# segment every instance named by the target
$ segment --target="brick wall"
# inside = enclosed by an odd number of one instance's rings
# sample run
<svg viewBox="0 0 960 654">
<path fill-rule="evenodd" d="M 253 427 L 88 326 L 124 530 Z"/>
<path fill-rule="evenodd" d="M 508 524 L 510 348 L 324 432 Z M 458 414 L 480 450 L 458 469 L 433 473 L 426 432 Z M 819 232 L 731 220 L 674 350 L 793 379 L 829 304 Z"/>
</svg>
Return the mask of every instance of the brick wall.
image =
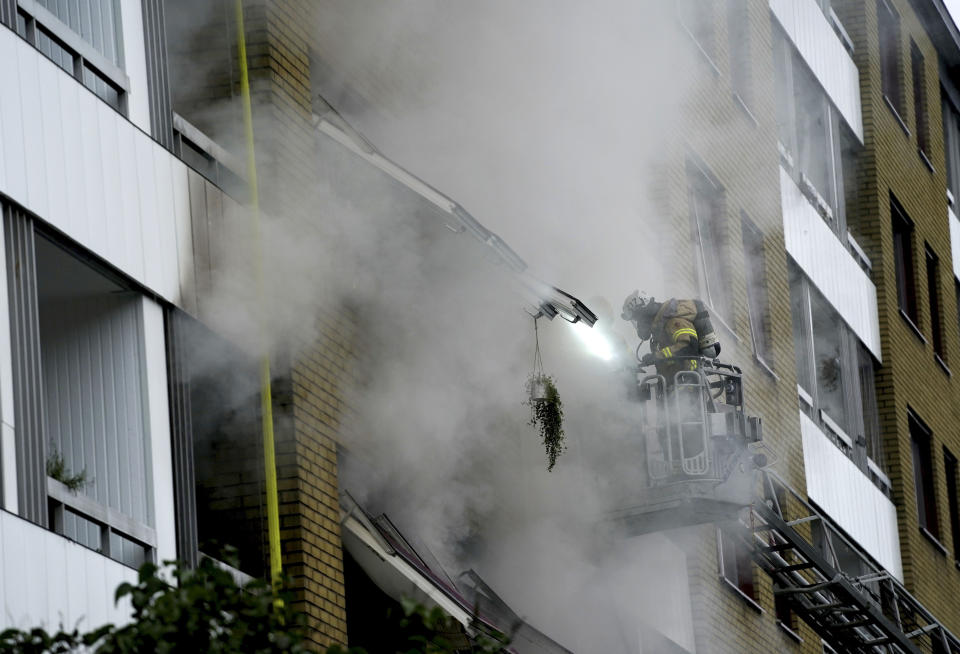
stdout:
<svg viewBox="0 0 960 654">
<path fill-rule="evenodd" d="M 771 20 L 768 3 L 762 0 L 748 1 L 749 92 L 743 102 L 733 96 L 728 5 L 724 0 L 704 2 L 703 10 L 712 12 L 715 33 L 709 58 L 679 25 L 696 81 L 665 172 L 663 199 L 672 222 L 680 276 L 676 293 L 698 293 L 691 238 L 686 161 L 698 159 L 723 189 L 724 250 L 733 309 L 722 326 L 714 322 L 723 345 L 722 358 L 743 368 L 747 412 L 764 420 L 764 440 L 771 451 L 776 470 L 801 494 L 805 493 L 787 267 L 780 199 Z M 755 566 L 756 606 L 745 600 L 730 584 L 720 580 L 715 525 L 693 528 L 676 540 L 686 544 L 697 649 L 699 653 L 766 652 L 820 652 L 819 639 L 801 621 L 796 627 L 803 641 L 799 643 L 776 624 L 771 579 Z M 749 319 L 740 216 L 745 215 L 763 232 L 772 355 L 771 371 L 754 356 Z"/>
<path fill-rule="evenodd" d="M 945 200 L 946 184 L 936 50 L 908 1 L 890 1 L 900 17 L 900 78 L 904 99 L 899 121 L 882 95 L 877 0 L 850 0 L 837 4 L 837 10 L 855 45 L 855 60 L 860 71 L 865 137 L 865 146 L 858 171 L 859 221 L 864 238 L 863 246 L 874 263 L 872 279 L 877 286 L 883 362 L 877 382 L 883 441 L 898 514 L 905 582 L 908 588 L 954 632 L 960 625 L 960 608 L 952 599 L 960 589 L 960 574 L 953 564 L 954 552 L 945 555 L 919 531 L 910 438 L 907 417 L 908 406 L 933 430 L 933 455 L 940 542 L 948 546 L 951 539 L 943 465 L 943 445 L 955 453 L 960 449 L 960 433 L 956 431 L 958 388 L 952 375 L 935 360 L 924 253 L 926 243 L 940 259 L 941 326 L 947 363 L 960 364 L 960 342 L 956 326 L 957 308 L 952 284 L 950 243 Z M 889 194 L 894 195 L 915 225 L 912 247 L 918 314 L 916 328 L 901 315 L 898 302 Z M 929 166 L 919 157 L 910 52 L 911 39 L 923 54 L 929 134 Z"/>
</svg>

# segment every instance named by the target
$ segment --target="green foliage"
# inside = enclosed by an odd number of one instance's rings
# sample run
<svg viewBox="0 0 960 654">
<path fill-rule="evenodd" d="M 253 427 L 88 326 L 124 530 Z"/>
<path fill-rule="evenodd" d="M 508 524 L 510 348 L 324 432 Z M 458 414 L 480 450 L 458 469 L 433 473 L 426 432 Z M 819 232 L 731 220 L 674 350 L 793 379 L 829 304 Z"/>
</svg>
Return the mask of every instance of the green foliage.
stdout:
<svg viewBox="0 0 960 654">
<path fill-rule="evenodd" d="M 87 476 L 87 472 L 85 468 L 78 473 L 72 474 L 67 468 L 65 460 L 63 456 L 55 446 L 51 445 L 51 452 L 46 461 L 46 474 L 56 480 L 64 484 L 71 492 L 75 493 L 92 481 Z"/>
<path fill-rule="evenodd" d="M 276 597 L 267 583 L 257 580 L 240 587 L 229 572 L 210 559 L 203 559 L 195 570 L 169 561 L 167 570 L 177 582 L 176 586 L 169 585 L 155 564 L 147 563 L 140 567 L 137 584 L 123 583 L 115 591 L 116 600 L 128 598 L 133 608 L 133 620 L 125 626 L 106 625 L 83 635 L 76 629 L 68 633 L 62 629 L 52 636 L 38 628 L 28 632 L 12 629 L 0 633 L 0 651 L 15 654 L 55 654 L 91 651 L 97 654 L 130 654 L 142 652 L 174 653 L 189 652 L 216 654 L 247 652 L 261 654 L 285 652 L 297 654 L 309 651 L 304 644 L 305 633 L 299 616 L 291 610 L 289 602 L 275 603 Z"/>
<path fill-rule="evenodd" d="M 115 591 L 116 600 L 128 598 L 133 608 L 132 621 L 124 626 L 105 625 L 82 635 L 77 628 L 50 634 L 39 627 L 28 631 L 9 629 L 0 633 L 0 654 L 132 654 L 145 652 L 167 654 L 304 654 L 311 651 L 305 643 L 306 634 L 301 616 L 292 610 L 288 593 L 275 594 L 266 582 L 258 580 L 240 586 L 231 574 L 211 559 L 204 558 L 195 570 L 178 563 L 167 562 L 166 572 L 178 583 L 174 586 L 169 585 L 157 565 L 147 563 L 140 567 L 137 584 L 123 583 Z M 404 601 L 400 626 L 413 628 L 408 644 L 398 644 L 397 654 L 454 654 L 466 650 L 476 654 L 499 654 L 508 643 L 503 637 L 481 635 L 472 642 L 467 641 L 458 623 L 437 607 L 429 610 L 411 601 Z M 332 645 L 323 654 L 368 654 L 362 649 Z M 234 552 L 223 557 L 234 566 L 238 562 Z"/>
<path fill-rule="evenodd" d="M 525 387 L 529 398 L 527 403 L 531 408 L 531 416 L 529 424 L 539 427 L 541 439 L 545 447 L 548 461 L 548 471 L 552 471 L 560 454 L 566 450 L 565 439 L 565 433 L 563 427 L 563 407 L 553 378 L 547 374 L 530 374 Z M 534 397 L 540 387 L 544 389 L 543 397 Z"/>
</svg>

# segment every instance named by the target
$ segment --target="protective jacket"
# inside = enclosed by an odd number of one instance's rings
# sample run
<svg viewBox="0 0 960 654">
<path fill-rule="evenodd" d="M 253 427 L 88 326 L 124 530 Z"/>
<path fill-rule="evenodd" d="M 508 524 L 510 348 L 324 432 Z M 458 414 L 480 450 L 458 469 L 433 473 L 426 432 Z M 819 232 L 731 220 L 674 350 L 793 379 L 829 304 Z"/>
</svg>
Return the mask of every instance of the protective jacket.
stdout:
<svg viewBox="0 0 960 654">
<path fill-rule="evenodd" d="M 681 370 L 695 370 L 697 365 L 696 360 L 672 360 L 676 357 L 695 357 L 700 355 L 700 344 L 698 332 L 695 324 L 701 312 L 697 301 L 671 299 L 663 304 L 655 316 L 652 323 L 650 347 L 658 373 L 666 377 L 668 383 L 672 383 L 674 374 Z"/>
</svg>

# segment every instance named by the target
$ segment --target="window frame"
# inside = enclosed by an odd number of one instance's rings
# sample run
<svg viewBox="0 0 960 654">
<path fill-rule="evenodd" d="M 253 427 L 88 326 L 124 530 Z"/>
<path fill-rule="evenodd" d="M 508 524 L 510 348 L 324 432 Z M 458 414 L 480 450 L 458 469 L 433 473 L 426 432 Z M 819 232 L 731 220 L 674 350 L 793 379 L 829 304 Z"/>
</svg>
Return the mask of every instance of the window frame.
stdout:
<svg viewBox="0 0 960 654">
<path fill-rule="evenodd" d="M 939 541 L 940 534 L 933 450 L 934 443 L 932 431 L 912 410 L 908 410 L 908 424 L 911 441 L 911 453 L 918 523 L 921 532 L 936 543 L 941 548 Z"/>
<path fill-rule="evenodd" d="M 753 560 L 750 551 L 739 543 L 735 538 L 722 528 L 718 526 L 716 532 L 718 571 L 720 581 L 733 590 L 755 610 L 760 613 L 765 612 L 758 602 L 757 583 Z M 727 558 L 732 550 L 733 570 L 729 570 L 727 564 Z"/>
<path fill-rule="evenodd" d="M 919 310 L 916 291 L 916 268 L 914 250 L 914 242 L 915 228 L 914 224 L 900 204 L 891 193 L 890 204 L 891 226 L 893 237 L 894 268 L 896 279 L 898 306 L 901 316 L 908 322 L 915 332 L 923 338 L 922 333 L 918 327 L 919 319 Z"/>
<path fill-rule="evenodd" d="M 770 324 L 769 295 L 767 285 L 767 270 L 765 246 L 765 235 L 745 213 L 741 211 L 741 235 L 747 292 L 748 315 L 752 342 L 755 356 L 762 364 L 772 372 L 774 360 Z"/>
<path fill-rule="evenodd" d="M 960 472 L 960 465 L 957 458 L 944 446 L 943 450 L 944 462 L 944 471 L 948 501 L 948 517 L 951 529 L 952 555 L 955 563 L 960 567 L 960 497 L 958 497 L 958 472 Z"/>
<path fill-rule="evenodd" d="M 820 84 L 813 72 L 795 49 L 788 35 L 780 27 L 773 25 L 774 87 L 779 141 L 786 153 L 781 152 L 781 160 L 787 163 L 784 167 L 825 222 L 846 247 L 848 228 L 847 204 L 850 182 L 846 179 L 848 172 L 844 155 L 845 148 L 855 143 L 856 139 Z M 809 141 L 810 129 L 801 126 L 798 117 L 807 114 L 803 107 L 798 107 L 798 95 L 810 100 L 810 90 L 815 91 L 822 110 L 824 151 L 823 161 L 816 160 L 825 166 L 827 188 L 819 188 L 806 169 L 801 145 Z M 798 85 L 805 90 L 798 94 Z"/>
<path fill-rule="evenodd" d="M 929 113 L 927 109 L 926 74 L 925 59 L 917 43 L 911 37 L 910 42 L 911 72 L 913 86 L 913 98 L 914 120 L 918 152 L 925 165 L 933 172 L 934 168 L 929 158 L 930 146 Z"/>
<path fill-rule="evenodd" d="M 719 70 L 715 64 L 716 48 L 716 33 L 713 12 L 713 3 L 705 5 L 698 0 L 674 0 L 677 19 L 684 32 L 690 37 L 697 49 L 707 62 L 714 73 L 719 75 Z M 685 16 L 685 3 L 689 3 L 693 10 L 697 24 L 692 24 Z"/>
<path fill-rule="evenodd" d="M 788 258 L 788 279 L 790 287 L 793 337 L 796 356 L 798 392 L 801 410 L 820 427 L 821 431 L 888 497 L 892 490 L 883 468 L 885 464 L 882 447 L 878 462 L 869 456 L 868 443 L 872 446 L 883 445 L 879 427 L 879 414 L 876 410 L 876 387 L 864 388 L 863 355 L 869 356 L 875 377 L 876 361 L 854 332 L 845 324 L 840 316 L 793 260 Z M 813 318 L 815 292 L 819 298 L 818 303 L 832 311 L 832 320 L 835 324 L 839 347 L 838 356 L 843 387 L 842 397 L 847 425 L 843 427 L 824 409 L 817 368 L 815 322 Z M 867 403 L 872 397 L 874 412 L 869 416 Z M 876 431 L 868 434 L 867 427 L 876 427 Z"/>
<path fill-rule="evenodd" d="M 902 128 L 909 133 L 903 118 L 904 113 L 904 91 L 901 77 L 903 70 L 900 21 L 900 16 L 887 0 L 877 0 L 878 29 L 879 39 L 879 54 L 881 73 L 881 88 L 885 102 Z"/>
<path fill-rule="evenodd" d="M 927 242 L 924 247 L 928 300 L 931 335 L 931 341 L 936 359 L 941 366 L 948 372 L 942 319 L 943 315 L 940 288 L 941 277 L 939 259 Z"/>
<path fill-rule="evenodd" d="M 124 69 L 99 52 L 93 44 L 88 41 L 35 0 L 17 0 L 16 32 L 29 43 L 107 104 L 126 117 L 128 113 L 128 98 L 130 91 L 130 80 Z M 44 51 L 41 35 L 49 38 L 72 58 L 69 68 Z M 116 23 L 118 28 L 119 58 L 123 59 L 122 46 L 123 40 L 122 25 L 118 15 Z M 116 102 L 112 102 L 99 91 L 100 84 L 113 90 L 116 94 Z M 93 87 L 89 86 L 91 78 L 95 82 Z M 117 4 L 117 12 L 122 11 Z"/>
<path fill-rule="evenodd" d="M 687 193 L 691 243 L 694 249 L 694 270 L 700 297 L 711 311 L 711 315 L 725 326 L 733 323 L 733 301 L 729 293 L 728 225 L 725 213 L 725 198 L 723 189 L 703 167 L 688 158 L 687 167 Z M 706 218 L 701 216 L 699 205 L 701 198 L 712 214 Z M 711 278 L 716 281 L 716 287 L 711 282 Z"/>
<path fill-rule="evenodd" d="M 731 88 L 735 99 L 748 114 L 753 122 L 757 122 L 750 109 L 753 104 L 753 83 L 751 66 L 750 15 L 750 6 L 748 0 L 727 0 L 727 22 L 729 41 L 729 59 Z"/>
</svg>

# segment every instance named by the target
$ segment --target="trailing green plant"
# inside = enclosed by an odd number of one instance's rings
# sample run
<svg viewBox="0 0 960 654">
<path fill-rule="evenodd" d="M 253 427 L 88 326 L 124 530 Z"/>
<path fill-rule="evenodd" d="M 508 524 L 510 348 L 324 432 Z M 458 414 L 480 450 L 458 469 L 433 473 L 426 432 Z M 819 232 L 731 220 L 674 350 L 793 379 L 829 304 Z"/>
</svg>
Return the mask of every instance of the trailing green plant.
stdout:
<svg viewBox="0 0 960 654">
<path fill-rule="evenodd" d="M 526 388 L 528 399 L 526 403 L 531 407 L 531 413 L 530 424 L 539 428 L 541 439 L 545 447 L 548 463 L 547 471 L 552 471 L 560 454 L 566 450 L 565 437 L 563 426 L 563 406 L 557 390 L 555 382 L 551 376 L 535 372 L 528 377 Z M 538 390 L 542 388 L 542 395 Z"/>
<path fill-rule="evenodd" d="M 67 467 L 63 456 L 55 446 L 51 446 L 51 451 L 46 462 L 46 475 L 64 484 L 71 492 L 75 493 L 92 481 L 88 478 L 88 474 L 85 468 L 74 475 Z"/>
<path fill-rule="evenodd" d="M 195 654 L 320 654 L 310 644 L 304 615 L 294 608 L 294 596 L 285 581 L 277 594 L 268 582 L 259 579 L 239 585 L 232 573 L 212 559 L 203 557 L 194 569 L 178 562 L 167 561 L 163 568 L 151 563 L 141 565 L 136 583 L 122 583 L 116 588 L 115 599 L 129 601 L 132 611 L 131 621 L 123 626 L 107 624 L 83 633 L 76 626 L 51 633 L 40 627 L 27 630 L 12 628 L 0 632 L 0 652 L 12 654 L 139 654 L 144 652 L 174 654 L 185 652 Z M 385 616 L 385 621 L 396 620 L 408 631 L 390 649 L 399 654 L 455 654 L 467 648 L 476 654 L 501 654 L 509 642 L 509 635 L 478 633 L 465 644 L 463 628 L 438 607 L 428 609 L 421 604 L 406 599 L 401 602 L 403 616 Z M 321 650 L 325 654 L 368 654 L 363 648 L 332 645 Z M 234 548 L 226 548 L 219 557 L 234 568 L 240 563 Z"/>
</svg>

